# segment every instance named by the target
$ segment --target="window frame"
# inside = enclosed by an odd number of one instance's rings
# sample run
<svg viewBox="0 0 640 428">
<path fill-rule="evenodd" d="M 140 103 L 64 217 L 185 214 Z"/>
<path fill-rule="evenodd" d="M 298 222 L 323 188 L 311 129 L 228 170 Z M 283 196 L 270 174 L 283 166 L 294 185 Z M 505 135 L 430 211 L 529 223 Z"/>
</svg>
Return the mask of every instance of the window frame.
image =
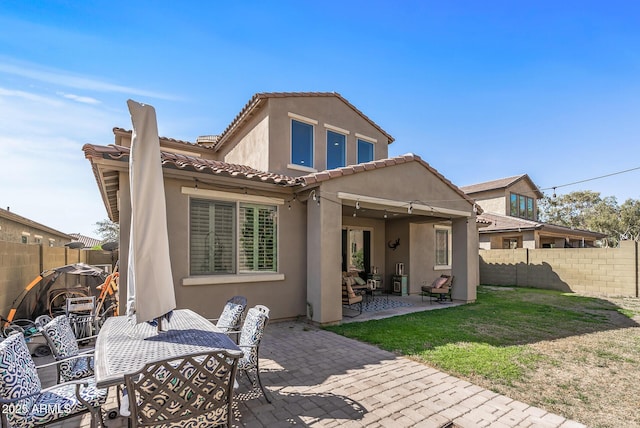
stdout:
<svg viewBox="0 0 640 428">
<path fill-rule="evenodd" d="M 316 171 L 315 166 L 315 129 L 319 121 L 295 114 L 289 112 L 290 150 L 290 162 L 288 166 L 291 169 L 297 169 L 305 171 Z M 311 138 L 309 151 L 310 161 L 308 165 L 303 162 L 303 163 L 296 162 L 294 158 L 294 123 L 298 123 L 302 125 L 305 125 L 311 128 L 310 138 Z"/>
<path fill-rule="evenodd" d="M 358 164 L 363 163 L 369 162 L 375 160 L 375 144 L 362 138 L 357 138 L 356 141 L 356 159 Z M 360 146 L 361 148 L 361 143 L 370 146 L 371 152 L 371 159 L 369 160 L 363 161 L 361 158 L 361 153 Z"/>
<path fill-rule="evenodd" d="M 187 253 L 189 260 L 187 264 L 189 268 L 187 277 L 182 279 L 182 284 L 186 286 L 201 285 L 258 282 L 280 281 L 285 279 L 284 273 L 280 273 L 280 230 L 278 219 L 281 211 L 280 207 L 284 205 L 284 199 L 272 197 L 242 194 L 213 190 L 183 187 L 181 193 L 188 196 L 188 238 L 187 242 L 188 248 Z M 191 225 L 192 221 L 191 214 L 191 202 L 193 198 L 207 201 L 211 203 L 220 202 L 234 205 L 234 234 L 233 232 L 235 259 L 235 273 L 192 273 L 191 266 Z M 240 204 L 271 206 L 274 212 L 275 224 L 275 271 L 248 271 L 239 269 L 239 250 L 240 243 L 239 220 Z"/>
<path fill-rule="evenodd" d="M 451 269 L 452 253 L 452 229 L 450 226 L 438 225 L 434 225 L 434 270 L 447 270 Z M 437 247 L 439 247 L 439 242 L 438 235 L 443 232 L 446 233 L 446 264 L 439 263 L 439 253 L 443 251 Z"/>
<path fill-rule="evenodd" d="M 510 216 L 520 218 L 531 220 L 536 220 L 535 205 L 535 199 L 531 197 L 511 192 L 509 200 L 510 212 Z"/>
<path fill-rule="evenodd" d="M 345 167 L 347 164 L 347 149 L 346 151 L 347 145 L 347 134 L 338 131 L 334 129 L 326 129 L 326 169 L 333 169 Z M 334 166 L 329 166 L 329 153 L 330 145 L 329 141 L 330 133 L 342 137 L 342 148 L 341 153 L 342 161 L 342 165 Z"/>
</svg>

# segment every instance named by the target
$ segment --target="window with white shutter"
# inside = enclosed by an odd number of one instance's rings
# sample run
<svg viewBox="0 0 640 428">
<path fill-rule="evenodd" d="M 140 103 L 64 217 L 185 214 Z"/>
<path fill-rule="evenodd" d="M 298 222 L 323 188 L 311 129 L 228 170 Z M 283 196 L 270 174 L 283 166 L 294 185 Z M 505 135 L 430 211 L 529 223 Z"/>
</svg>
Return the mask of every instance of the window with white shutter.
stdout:
<svg viewBox="0 0 640 428">
<path fill-rule="evenodd" d="M 229 274 L 257 272 L 277 272 L 277 206 L 232 202 L 225 202 L 193 198 L 190 202 L 190 270 L 192 275 Z"/>
<path fill-rule="evenodd" d="M 272 206 L 258 205 L 241 203 L 239 211 L 240 213 L 239 220 L 240 224 L 239 231 L 239 270 L 245 272 L 277 272 L 277 251 L 276 208 Z"/>
<path fill-rule="evenodd" d="M 191 213 L 190 250 L 191 274 L 222 274 L 235 273 L 235 235 L 234 231 L 235 219 L 235 204 L 222 202 L 197 199 L 191 199 Z"/>
</svg>

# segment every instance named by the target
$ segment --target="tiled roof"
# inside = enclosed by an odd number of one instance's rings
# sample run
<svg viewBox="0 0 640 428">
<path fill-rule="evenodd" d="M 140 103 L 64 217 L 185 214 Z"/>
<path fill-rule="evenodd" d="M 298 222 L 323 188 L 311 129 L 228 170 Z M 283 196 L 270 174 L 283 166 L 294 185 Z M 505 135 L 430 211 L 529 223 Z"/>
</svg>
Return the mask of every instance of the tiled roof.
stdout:
<svg viewBox="0 0 640 428">
<path fill-rule="evenodd" d="M 396 157 L 372 161 L 330 170 L 321 171 L 303 176 L 299 177 L 308 185 L 314 184 L 334 178 L 346 176 L 361 172 L 388 167 L 389 166 L 398 165 L 410 162 L 418 162 L 432 173 L 439 179 L 472 205 L 476 203 L 450 181 L 417 155 L 410 153 Z M 482 212 L 478 205 L 479 214 Z"/>
<path fill-rule="evenodd" d="M 184 170 L 186 169 L 198 172 L 210 173 L 214 175 L 230 177 L 283 185 L 293 185 L 297 184 L 296 178 L 284 175 L 261 171 L 242 165 L 232 164 L 220 161 L 205 159 L 171 152 L 161 151 L 162 166 Z M 101 146 L 89 144 L 84 144 L 83 149 L 86 158 L 99 158 L 117 160 L 122 160 L 129 155 L 130 149 L 127 147 L 112 145 L 106 146 Z"/>
<path fill-rule="evenodd" d="M 267 93 L 256 93 L 248 102 L 228 126 L 220 135 L 214 147 L 217 150 L 229 139 L 249 116 L 263 105 L 265 100 L 272 98 L 301 97 L 335 97 L 341 100 L 380 132 L 387 137 L 389 143 L 393 142 L 394 138 L 356 107 L 338 93 L 334 92 L 269 92 Z"/>
<path fill-rule="evenodd" d="M 477 218 L 491 222 L 490 226 L 481 229 L 479 233 L 504 232 L 510 231 L 537 230 L 543 230 L 548 232 L 561 233 L 569 235 L 590 237 L 596 239 L 604 238 L 606 234 L 587 230 L 575 229 L 568 227 L 514 217 L 491 213 L 484 213 Z"/>
<path fill-rule="evenodd" d="M 507 187 L 513 183 L 526 176 L 526 174 L 516 176 L 508 177 L 470 185 L 459 187 L 462 191 L 468 194 L 490 190 L 502 189 Z"/>
<path fill-rule="evenodd" d="M 198 147 L 198 145 L 187 141 L 181 140 L 165 137 L 160 136 L 159 139 L 160 143 L 174 143 L 183 144 L 192 147 Z M 113 132 L 116 137 L 121 136 L 128 136 L 130 139 L 132 135 L 132 130 L 128 130 L 117 127 L 113 127 Z"/>
<path fill-rule="evenodd" d="M 93 238 L 76 233 L 71 233 L 70 236 L 73 237 L 74 241 L 80 242 L 84 244 L 85 248 L 91 248 L 101 244 L 104 241 L 94 238 Z"/>
</svg>

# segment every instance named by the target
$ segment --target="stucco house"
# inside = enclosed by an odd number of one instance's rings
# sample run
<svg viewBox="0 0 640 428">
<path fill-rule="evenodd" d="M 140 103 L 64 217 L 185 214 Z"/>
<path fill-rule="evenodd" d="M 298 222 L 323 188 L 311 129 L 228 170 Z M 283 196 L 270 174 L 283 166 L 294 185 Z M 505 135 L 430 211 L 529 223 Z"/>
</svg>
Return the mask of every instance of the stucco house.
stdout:
<svg viewBox="0 0 640 428">
<path fill-rule="evenodd" d="M 484 212 L 477 218 L 490 224 L 481 228 L 479 232 L 480 249 L 547 248 L 572 248 L 595 247 L 595 241 L 603 238 L 607 235 L 596 232 L 574 229 L 567 227 L 545 223 L 538 221 L 538 200 L 544 196 L 526 173 L 521 175 L 460 187 L 464 192 L 482 206 Z"/>
<path fill-rule="evenodd" d="M 59 231 L 14 213 L 8 209 L 0 209 L 0 241 L 14 242 L 26 244 L 39 244 L 51 247 L 62 247 L 73 240 L 73 237 L 68 234 Z"/>
<path fill-rule="evenodd" d="M 250 302 L 268 305 L 275 320 L 305 316 L 317 324 L 339 323 L 342 319 L 341 272 L 350 269 L 362 270 L 364 275 L 377 272 L 384 288 L 393 289 L 397 263 L 403 263 L 407 293 L 419 293 L 422 281 L 431 281 L 444 272 L 455 275 L 454 300 L 466 302 L 475 301 L 478 281 L 478 234 L 474 201 L 417 155 L 411 154 L 388 158 L 388 147 L 395 139 L 338 93 L 263 93 L 255 94 L 221 134 L 199 137 L 196 143 L 160 138 L 171 260 L 178 307 L 188 307 L 206 316 L 216 316 L 229 296 L 245 295 Z M 107 146 L 88 144 L 83 147 L 86 158 L 90 161 L 110 219 L 120 223 L 121 271 L 126 271 L 130 215 L 128 164 L 131 131 L 114 128 L 115 144 Z"/>
</svg>

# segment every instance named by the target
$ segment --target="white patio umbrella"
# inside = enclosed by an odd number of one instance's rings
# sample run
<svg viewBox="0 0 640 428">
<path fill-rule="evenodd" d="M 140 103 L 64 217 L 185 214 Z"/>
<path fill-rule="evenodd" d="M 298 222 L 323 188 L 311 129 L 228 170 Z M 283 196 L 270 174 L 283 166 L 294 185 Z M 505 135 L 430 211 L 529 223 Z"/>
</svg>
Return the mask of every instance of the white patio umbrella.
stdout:
<svg viewBox="0 0 640 428">
<path fill-rule="evenodd" d="M 170 262 L 165 199 L 160 150 L 155 109 L 151 106 L 128 100 L 127 102 L 132 119 L 133 131 L 131 144 L 129 170 L 131 205 L 131 221 L 129 243 L 127 284 L 127 315 L 133 323 L 157 320 L 159 331 L 161 318 L 176 308 L 174 287 Z"/>
</svg>

